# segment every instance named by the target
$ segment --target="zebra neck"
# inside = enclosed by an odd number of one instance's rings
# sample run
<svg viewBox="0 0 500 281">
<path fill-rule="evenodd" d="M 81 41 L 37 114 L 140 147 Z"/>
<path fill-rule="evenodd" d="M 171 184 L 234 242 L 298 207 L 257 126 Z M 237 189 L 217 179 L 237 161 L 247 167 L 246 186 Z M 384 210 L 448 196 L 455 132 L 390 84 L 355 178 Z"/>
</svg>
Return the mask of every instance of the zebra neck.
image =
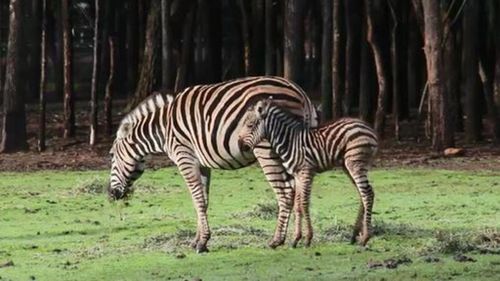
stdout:
<svg viewBox="0 0 500 281">
<path fill-rule="evenodd" d="M 302 120 L 298 120 L 293 117 L 279 114 L 274 114 L 268 117 L 270 117 L 267 124 L 269 140 L 274 150 L 278 154 L 287 170 L 292 171 L 296 170 L 297 166 L 301 165 L 304 158 L 304 147 L 305 147 L 310 134 L 310 130 L 304 127 Z"/>
<path fill-rule="evenodd" d="M 165 110 L 164 108 L 158 108 L 158 109 L 145 115 L 136 125 L 136 143 L 145 156 L 149 154 L 160 153 L 165 152 L 166 125 Z"/>
</svg>

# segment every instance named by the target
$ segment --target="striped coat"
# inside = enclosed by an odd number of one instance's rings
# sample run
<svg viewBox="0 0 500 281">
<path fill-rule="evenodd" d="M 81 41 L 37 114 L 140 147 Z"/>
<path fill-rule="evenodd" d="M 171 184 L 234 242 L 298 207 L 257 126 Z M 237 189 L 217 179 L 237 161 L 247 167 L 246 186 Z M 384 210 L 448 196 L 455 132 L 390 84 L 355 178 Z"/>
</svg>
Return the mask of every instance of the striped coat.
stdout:
<svg viewBox="0 0 500 281">
<path fill-rule="evenodd" d="M 276 77 L 251 77 L 210 85 L 200 85 L 187 88 L 176 96 L 154 95 L 139 105 L 123 119 L 117 133 L 117 137 L 111 149 L 112 159 L 110 185 L 108 192 L 111 198 L 118 199 L 126 197 L 132 189 L 132 184 L 143 172 L 142 160 L 145 155 L 153 153 L 165 153 L 175 162 L 191 193 L 198 219 L 197 233 L 192 245 L 199 253 L 207 250 L 206 244 L 210 237 L 210 231 L 207 218 L 208 198 L 210 182 L 210 169 L 237 169 L 258 161 L 277 195 L 279 207 L 279 215 L 275 233 L 269 245 L 273 247 L 283 244 L 288 221 L 293 204 L 293 178 L 285 170 L 279 158 L 272 151 L 267 142 L 261 142 L 251 151 L 242 151 L 238 144 L 238 134 L 243 124 L 243 118 L 248 107 L 259 101 L 272 96 L 275 102 L 286 108 L 309 126 L 317 126 L 317 116 L 314 108 L 307 96 L 298 86 L 282 78 Z"/>
<path fill-rule="evenodd" d="M 269 140 L 271 146 L 279 156 L 288 172 L 294 176 L 296 188 L 295 195 L 296 225 L 294 247 L 302 237 L 302 217 L 306 219 L 307 227 L 305 244 L 309 245 L 313 235 L 309 212 L 310 191 L 314 174 L 339 166 L 343 167 L 357 188 L 361 198 L 361 204 L 354 230 L 352 242 L 358 239 L 360 244 L 365 245 L 370 238 L 371 218 L 374 196 L 373 190 L 368 180 L 367 173 L 377 150 L 378 144 L 377 137 L 373 129 L 361 120 L 350 118 L 344 118 L 317 128 L 312 128 L 305 126 L 303 120 L 297 118 L 269 99 L 260 101 L 248 110 L 243 128 L 240 132 L 239 143 L 242 150 L 251 150 L 263 139 Z"/>
</svg>

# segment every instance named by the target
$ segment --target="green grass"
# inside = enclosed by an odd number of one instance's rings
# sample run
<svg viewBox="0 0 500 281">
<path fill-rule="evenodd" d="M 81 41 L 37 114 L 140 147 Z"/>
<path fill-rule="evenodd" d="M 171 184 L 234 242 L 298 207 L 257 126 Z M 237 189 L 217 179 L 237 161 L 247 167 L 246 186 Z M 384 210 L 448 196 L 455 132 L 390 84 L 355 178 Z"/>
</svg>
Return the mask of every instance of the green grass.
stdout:
<svg viewBox="0 0 500 281">
<path fill-rule="evenodd" d="M 197 255 L 187 245 L 194 234 L 196 219 L 189 194 L 175 168 L 146 172 L 138 182 L 136 192 L 128 204 L 109 203 L 101 190 L 107 178 L 107 171 L 79 172 L 0 173 L 0 272 L 0 280 L 120 280 L 279 280 L 498 280 L 500 273 L 500 174 L 492 172 L 461 172 L 424 169 L 402 170 L 376 170 L 370 175 L 376 191 L 374 223 L 377 236 L 372 239 L 367 249 L 347 244 L 357 210 L 358 196 L 345 175 L 339 172 L 326 173 L 316 177 L 312 197 L 312 213 L 315 236 L 312 247 L 292 249 L 287 245 L 274 251 L 266 247 L 274 229 L 275 196 L 257 167 L 233 171 L 213 171 L 210 195 L 209 221 L 213 232 L 209 245 L 211 253 Z M 389 259 L 412 260 L 393 269 L 382 266 L 370 268 Z M 477 262 L 458 262 L 453 258 L 461 252 Z M 1 266 L 11 260 L 14 266 Z"/>
</svg>

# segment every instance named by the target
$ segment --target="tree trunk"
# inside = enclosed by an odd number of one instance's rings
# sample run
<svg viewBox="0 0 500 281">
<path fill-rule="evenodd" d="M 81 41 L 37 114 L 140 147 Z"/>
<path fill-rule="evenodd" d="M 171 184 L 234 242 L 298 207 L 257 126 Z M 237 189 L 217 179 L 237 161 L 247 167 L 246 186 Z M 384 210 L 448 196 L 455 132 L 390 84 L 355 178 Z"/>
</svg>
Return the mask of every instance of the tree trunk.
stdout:
<svg viewBox="0 0 500 281">
<path fill-rule="evenodd" d="M 446 75 L 444 76 L 445 90 L 445 96 L 447 100 L 448 108 L 447 121 L 448 125 L 447 128 L 450 132 L 445 133 L 445 137 L 444 142 L 445 146 L 450 147 L 454 146 L 454 133 L 462 116 L 458 114 L 459 110 L 458 109 L 460 105 L 460 87 L 459 89 L 460 81 L 460 58 L 458 50 L 458 45 L 456 42 L 456 32 L 452 24 L 450 17 L 448 15 L 448 18 L 444 20 L 443 27 L 444 28 L 443 33 L 444 39 L 443 48 L 443 64 L 444 62 L 443 70 Z M 442 1 L 441 15 L 446 15 L 448 8 L 452 1 L 443 2 L 449 5 L 443 5 Z"/>
<path fill-rule="evenodd" d="M 322 0 L 322 34 L 321 61 L 321 82 L 322 116 L 322 122 L 332 119 L 332 37 L 333 33 L 332 28 L 332 14 L 333 10 L 331 0 Z"/>
<path fill-rule="evenodd" d="M 304 14 L 305 0 L 287 0 L 285 8 L 284 42 L 284 77 L 293 81 L 299 84 L 302 84 L 303 73 L 304 51 L 303 42 L 304 44 Z"/>
<path fill-rule="evenodd" d="M 412 5 L 415 17 L 416 23 L 417 21 L 417 26 L 423 39 L 424 35 L 425 36 L 424 32 L 425 32 L 424 14 L 422 6 L 423 6 L 421 2 L 425 0 L 411 0 Z"/>
<path fill-rule="evenodd" d="M 495 18 L 495 32 L 494 36 L 495 46 L 495 66 L 494 89 L 494 100 L 496 107 L 497 115 L 498 113 L 497 119 L 500 119 L 500 32 L 498 32 L 500 29 L 500 4 L 498 1 L 494 1 L 496 11 Z M 495 127 L 494 132 L 497 140 L 500 140 L 500 125 Z"/>
<path fill-rule="evenodd" d="M 394 132 L 395 138 L 398 142 L 400 139 L 400 131 L 399 100 L 399 95 L 400 93 L 398 88 L 399 84 L 399 80 L 405 76 L 403 75 L 399 75 L 400 68 L 399 67 L 399 52 L 401 51 L 398 46 L 400 43 L 398 39 L 400 39 L 398 35 L 400 27 L 400 22 L 398 18 L 398 12 L 400 12 L 398 3 L 394 3 L 390 0 L 388 0 L 388 3 L 391 14 L 392 21 L 391 38 L 390 54 L 391 58 L 392 84 L 392 110 L 394 122 Z"/>
<path fill-rule="evenodd" d="M 247 3 L 247 1 L 243 0 L 239 0 L 238 3 L 241 15 L 241 31 L 243 39 L 243 47 L 244 52 L 243 56 L 244 58 L 244 62 L 245 74 L 248 76 L 250 72 L 250 65 L 249 61 L 250 57 L 250 37 L 249 26 L 248 15 L 245 3 Z"/>
<path fill-rule="evenodd" d="M 98 108 L 97 100 L 97 96 L 98 78 L 99 68 L 98 70 L 99 62 L 99 54 L 101 46 L 100 42 L 99 37 L 101 31 L 100 22 L 100 0 L 95 0 L 94 32 L 93 61 L 93 66 L 91 86 L 90 114 L 90 138 L 89 143 L 92 147 L 96 142 L 97 129 L 98 125 L 97 114 L 97 106 Z"/>
<path fill-rule="evenodd" d="M 465 130 L 466 142 L 473 143 L 479 141 L 481 132 L 480 96 L 478 92 L 479 79 L 478 70 L 478 40 L 478 36 L 480 31 L 478 27 L 479 13 L 479 2 L 475 1 L 469 1 L 464 5 L 463 24 L 463 47 L 462 51 L 463 89 L 465 97 L 465 109 L 466 113 Z"/>
<path fill-rule="evenodd" d="M 54 76 L 55 90 L 58 100 L 64 100 L 64 42 L 62 8 L 62 1 L 54 1 L 52 7 L 52 12 L 55 19 L 55 31 L 53 31 L 54 43 L 52 51 L 52 57 L 53 59 L 52 64 L 54 68 Z M 50 28 L 46 31 L 50 34 Z"/>
<path fill-rule="evenodd" d="M 356 96 L 359 94 L 359 80 L 360 60 L 359 56 L 360 52 L 360 41 L 362 21 L 361 12 L 362 2 L 359 0 L 344 0 L 345 8 L 346 35 L 345 72 L 345 92 L 343 102 L 343 110 L 346 115 L 349 116 L 353 114 L 353 107 Z"/>
<path fill-rule="evenodd" d="M 422 59 L 426 59 L 422 55 L 422 40 L 420 31 L 418 29 L 415 17 L 413 13 L 410 13 L 408 24 L 408 40 L 407 63 L 407 88 L 409 104 L 410 108 L 419 106 L 420 95 L 421 95 L 423 86 L 422 77 Z"/>
<path fill-rule="evenodd" d="M 222 31 L 221 33 L 222 25 L 222 5 L 221 0 L 213 0 L 208 2 L 209 4 L 209 8 L 207 14 L 209 27 L 208 40 L 208 63 L 210 71 L 209 70 L 210 75 L 209 80 L 210 83 L 220 82 L 222 78 Z"/>
<path fill-rule="evenodd" d="M 114 33 L 114 23 L 115 13 L 117 9 L 116 1 L 101 1 L 101 5 L 100 10 L 102 20 L 99 27 L 99 39 L 100 43 L 98 58 L 98 70 L 97 77 L 107 77 L 109 74 L 109 50 L 107 44 L 101 42 L 107 42 L 110 34 Z M 97 83 L 97 93 L 103 93 L 105 90 L 105 83 Z"/>
<path fill-rule="evenodd" d="M 109 65 L 109 73 L 108 80 L 106 86 L 105 96 L 104 101 L 105 128 L 105 132 L 107 136 L 112 136 L 112 101 L 113 93 L 115 89 L 114 84 L 115 86 L 115 65 L 116 67 L 115 60 L 116 55 L 115 48 L 115 41 L 113 37 L 110 37 L 108 41 L 109 45 L 109 50 L 110 54 L 109 56 L 110 60 Z"/>
<path fill-rule="evenodd" d="M 33 101 L 37 96 L 39 92 L 40 66 L 40 45 L 41 25 L 40 10 L 41 8 L 40 1 L 30 1 L 27 3 L 23 3 L 25 12 L 22 16 L 24 17 L 23 36 L 25 37 L 24 41 L 26 42 L 26 64 L 25 85 L 26 89 L 25 101 Z M 33 34 L 37 34 L 39 36 L 33 36 Z"/>
<path fill-rule="evenodd" d="M 264 40 L 265 36 L 264 21 L 264 0 L 251 0 L 251 36 L 250 49 L 249 68 L 251 76 L 260 75 L 264 74 L 265 56 L 265 44 Z"/>
<path fill-rule="evenodd" d="M 374 68 L 373 62 L 373 58 L 369 44 L 366 40 L 367 36 L 367 28 L 366 19 L 365 17 L 362 28 L 361 50 L 360 61 L 361 61 L 360 68 L 360 79 L 359 112 L 359 117 L 366 122 L 373 124 L 374 108 L 373 106 L 375 97 L 373 89 L 376 87 Z"/>
<path fill-rule="evenodd" d="M 378 84 L 378 93 L 377 108 L 375 116 L 375 123 L 374 127 L 379 136 L 383 137 L 384 133 L 386 109 L 385 108 L 388 88 L 387 83 L 387 71 L 385 67 L 380 39 L 376 36 L 379 36 L 378 31 L 375 30 L 375 26 L 374 13 L 379 12 L 373 10 L 373 4 L 370 0 L 365 0 L 367 20 L 367 39 L 372 49 L 374 57 L 377 76 Z"/>
<path fill-rule="evenodd" d="M 63 34 L 63 49 L 64 79 L 64 138 L 74 137 L 75 133 L 75 120 L 74 105 L 72 73 L 72 51 L 70 17 L 69 15 L 70 11 L 69 0 L 62 0 L 61 11 L 61 15 Z"/>
<path fill-rule="evenodd" d="M 158 45 L 158 32 L 160 24 L 160 0 L 152 0 L 147 20 L 146 37 L 140 75 L 136 90 L 133 99 L 132 98 L 127 106 L 128 111 L 134 107 L 148 96 L 150 95 L 153 89 L 155 74 L 155 68 L 157 57 L 157 51 L 156 49 Z M 115 45 L 115 54 L 117 50 Z"/>
<path fill-rule="evenodd" d="M 275 45 L 276 28 L 275 24 L 276 24 L 275 14 L 273 6 L 273 0 L 265 0 L 265 75 L 275 75 L 276 71 L 276 49 Z"/>
<path fill-rule="evenodd" d="M 342 93 L 344 92 L 343 75 L 342 75 L 344 63 L 343 58 L 345 48 L 343 35 L 341 31 L 342 29 L 342 6 L 340 0 L 333 0 L 333 43 L 332 66 L 332 89 L 333 93 L 332 104 L 332 113 L 333 119 L 338 119 L 343 115 L 342 110 Z"/>
<path fill-rule="evenodd" d="M 223 18 L 223 24 L 222 26 L 224 42 L 223 49 L 223 63 L 222 79 L 226 80 L 244 76 L 245 71 L 244 67 L 244 49 L 241 22 L 241 12 L 234 0 L 223 0 L 222 10 Z"/>
<path fill-rule="evenodd" d="M 407 7 L 404 1 L 394 1 L 390 0 L 388 3 L 392 19 L 391 42 L 391 59 L 392 81 L 392 90 L 393 96 L 392 105 L 392 109 L 395 127 L 394 128 L 396 140 L 400 140 L 400 120 L 407 118 L 409 110 L 408 108 L 407 81 L 407 74 L 406 76 L 407 66 L 405 61 L 407 56 L 407 38 L 406 34 L 407 20 Z"/>
<path fill-rule="evenodd" d="M 446 134 L 447 130 L 447 101 L 445 94 L 444 73 L 442 51 L 443 33 L 441 16 L 438 2 L 433 0 L 423 0 L 423 8 L 425 28 L 425 50 L 427 62 L 428 84 L 430 112 L 432 127 L 432 145 L 435 150 L 440 151 L 443 149 L 444 142 L 447 138 Z"/>
<path fill-rule="evenodd" d="M 177 72 L 177 76 L 175 86 L 175 92 L 178 92 L 186 87 L 188 83 L 188 71 L 191 64 L 192 58 L 191 54 L 192 54 L 193 43 L 192 36 L 194 28 L 195 15 L 196 5 L 191 5 L 190 9 L 186 15 L 184 21 L 182 43 L 181 58 L 179 66 Z"/>
<path fill-rule="evenodd" d="M 485 70 L 484 64 L 480 61 L 479 68 L 479 73 L 482 84 L 485 97 L 488 114 L 491 123 L 493 127 L 494 132 L 493 137 L 495 143 L 498 143 L 499 139 L 496 138 L 495 131 L 500 125 L 497 109 L 495 105 L 493 94 L 493 82 Z"/>
<path fill-rule="evenodd" d="M 162 88 L 167 89 L 173 89 L 173 73 L 172 40 L 172 35 L 170 17 L 170 12 L 171 0 L 161 0 L 161 11 L 162 49 Z"/>
<path fill-rule="evenodd" d="M 5 58 L 0 58 L 0 105 L 3 105 L 3 90 L 4 86 L 5 66 Z M 1 1 L 0 4 L 0 19 L 7 18 L 7 16 L 4 12 L 4 10 L 8 10 L 8 3 L 5 1 Z M 7 32 L 4 32 L 5 28 L 0 28 L 0 43 L 2 44 L 7 41 Z M 1 23 L 2 25 L 3 23 L 3 19 Z"/>
<path fill-rule="evenodd" d="M 137 0 L 128 0 L 127 13 L 126 33 L 127 49 L 127 91 L 130 94 L 134 93 L 137 85 L 138 76 L 139 56 L 138 19 L 138 7 Z"/>
<path fill-rule="evenodd" d="M 47 75 L 46 66 L 46 58 L 47 38 L 46 34 L 47 26 L 47 0 L 42 0 L 42 11 L 41 15 L 42 19 L 41 41 L 40 68 L 40 75 L 39 98 L 39 111 L 40 117 L 39 117 L 38 140 L 38 151 L 44 151 L 46 147 L 46 137 L 45 133 L 46 121 L 46 103 L 45 99 L 46 81 L 46 73 Z"/>
<path fill-rule="evenodd" d="M 26 44 L 23 34 L 24 23 L 23 18 L 25 6 L 22 0 L 11 0 L 9 8 L 10 13 L 8 42 L 6 60 L 6 73 L 3 108 L 4 110 L 2 132 L 2 138 L 0 144 L 0 152 L 5 153 L 28 149 L 26 130 L 26 118 L 24 102 L 24 97 L 26 89 L 24 75 L 26 71 L 26 56 L 25 52 Z"/>
</svg>

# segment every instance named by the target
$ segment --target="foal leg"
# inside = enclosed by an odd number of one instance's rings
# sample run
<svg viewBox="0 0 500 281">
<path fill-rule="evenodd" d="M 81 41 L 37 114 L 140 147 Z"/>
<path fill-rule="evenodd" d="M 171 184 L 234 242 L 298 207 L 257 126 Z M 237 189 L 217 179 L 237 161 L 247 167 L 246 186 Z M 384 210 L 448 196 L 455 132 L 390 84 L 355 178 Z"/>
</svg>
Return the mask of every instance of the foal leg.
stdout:
<svg viewBox="0 0 500 281">
<path fill-rule="evenodd" d="M 372 231 L 371 220 L 372 211 L 374 200 L 374 192 L 372 187 L 369 183 L 367 175 L 367 170 L 365 167 L 366 163 L 364 161 L 354 160 L 350 160 L 349 158 L 345 160 L 344 165 L 357 189 L 361 199 L 361 203 L 354 229 L 353 237 L 351 241 L 357 238 L 359 245 L 365 246 L 369 239 Z"/>
<path fill-rule="evenodd" d="M 296 189 L 295 204 L 296 215 L 295 236 L 294 242 L 292 243 L 292 247 L 296 247 L 297 243 L 301 240 L 302 236 L 302 218 L 304 218 L 306 226 L 306 232 L 304 245 L 309 248 L 313 235 L 313 231 L 310 214 L 310 196 L 312 185 L 312 181 L 314 174 L 310 170 L 306 169 L 302 170 L 295 174 Z"/>
</svg>

